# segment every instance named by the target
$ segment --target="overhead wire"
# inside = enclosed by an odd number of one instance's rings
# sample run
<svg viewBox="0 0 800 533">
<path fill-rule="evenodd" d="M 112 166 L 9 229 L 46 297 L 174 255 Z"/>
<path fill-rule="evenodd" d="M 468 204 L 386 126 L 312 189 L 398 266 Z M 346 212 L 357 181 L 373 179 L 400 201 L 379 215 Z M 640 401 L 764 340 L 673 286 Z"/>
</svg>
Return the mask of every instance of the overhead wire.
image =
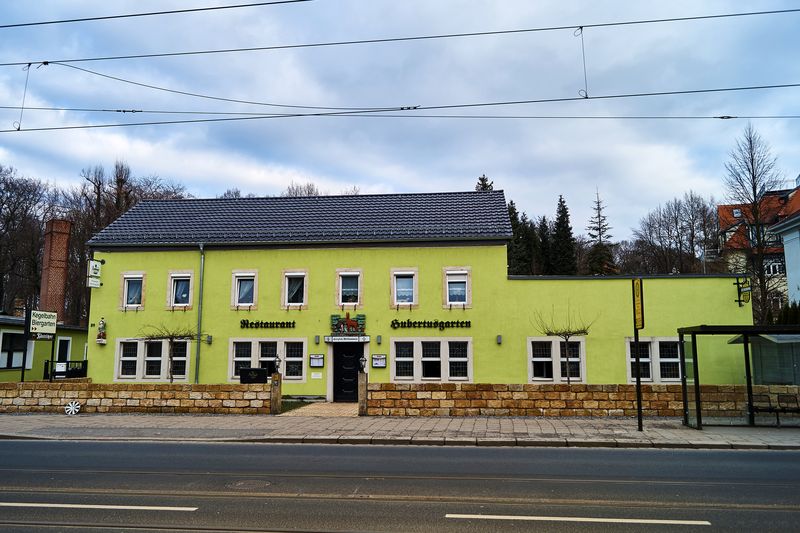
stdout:
<svg viewBox="0 0 800 533">
<path fill-rule="evenodd" d="M 5 24 L 0 24 L 0 29 L 5 29 L 59 24 L 119 19 L 176 14 L 180 14 L 200 12 L 233 9 L 295 3 L 309 2 L 314 0 L 275 0 L 271 1 L 232 5 L 214 6 L 199 8 L 191 8 L 172 10 L 135 13 L 116 15 L 100 16 L 55 20 Z"/>
<path fill-rule="evenodd" d="M 67 63 L 171 57 L 249 52 L 324 47 L 387 43 L 486 36 L 569 30 L 607 27 L 678 22 L 752 16 L 795 13 L 800 12 L 800 8 L 779 10 L 757 11 L 685 17 L 678 17 L 585 24 L 578 24 L 505 30 L 454 33 L 398 37 L 364 39 L 265 46 L 202 50 L 178 52 L 170 52 L 60 59 L 46 61 L 52 63 Z M 42 60 L 27 60 L 25 61 L 0 63 L 0 66 L 23 66 L 29 63 L 46 63 Z"/>
<path fill-rule="evenodd" d="M 727 92 L 784 88 L 795 88 L 800 87 L 800 83 L 793 84 L 782 84 L 687 90 L 631 93 L 611 95 L 586 96 L 529 100 L 459 104 L 436 105 L 426 106 L 422 105 L 405 109 L 406 113 L 418 111 L 516 105 L 542 103 L 616 99 L 661 96 Z M 10 129 L 6 130 L 0 130 L 0 134 L 21 131 L 48 131 L 158 125 L 165 125 L 224 122 L 278 118 L 316 117 L 323 116 L 365 116 L 370 114 L 398 112 L 398 108 L 385 108 L 368 110 L 350 111 L 335 111 L 315 113 L 275 114 L 198 119 L 107 124 L 99 124 L 30 128 L 23 130 Z M 719 119 L 732 119 L 737 117 L 730 115 L 720 115 L 712 118 Z M 784 115 L 788 118 L 793 115 Z"/>
<path fill-rule="evenodd" d="M 800 114 L 764 115 L 753 114 L 697 115 L 565 115 L 561 114 L 551 115 L 513 115 L 439 114 L 398 113 L 386 114 L 382 112 L 365 114 L 354 113 L 345 115 L 333 114 L 321 114 L 313 116 L 380 118 L 420 118 L 443 119 L 524 119 L 547 120 L 708 120 L 713 119 L 720 120 L 743 119 L 800 119 Z M 125 109 L 53 107 L 24 107 L 28 111 L 73 112 L 130 114 L 164 114 L 187 115 L 211 115 L 269 117 L 293 117 L 312 116 L 299 114 L 226 111 L 190 110 Z M 21 106 L 6 106 L 0 105 L 0 109 L 15 110 L 20 110 Z"/>
<path fill-rule="evenodd" d="M 389 106 L 376 107 L 337 107 L 283 104 L 228 98 L 184 91 L 163 87 L 114 76 L 69 64 L 54 62 L 44 62 L 43 65 L 55 65 L 73 69 L 104 78 L 124 83 L 160 91 L 203 99 L 252 105 L 304 109 L 329 110 L 341 110 L 345 111 L 356 110 L 361 110 L 384 109 Z M 403 106 L 394 106 L 399 109 Z"/>
</svg>

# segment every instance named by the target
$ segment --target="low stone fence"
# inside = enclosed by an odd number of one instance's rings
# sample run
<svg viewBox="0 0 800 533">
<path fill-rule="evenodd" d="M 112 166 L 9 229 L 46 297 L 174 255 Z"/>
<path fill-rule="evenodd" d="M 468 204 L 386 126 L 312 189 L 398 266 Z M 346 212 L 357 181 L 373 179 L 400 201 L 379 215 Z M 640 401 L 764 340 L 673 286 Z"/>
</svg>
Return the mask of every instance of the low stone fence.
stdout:
<svg viewBox="0 0 800 533">
<path fill-rule="evenodd" d="M 81 411 L 91 413 L 205 413 L 228 414 L 269 414 L 271 410 L 271 399 L 270 384 L 219 384 L 213 385 L 148 383 L 124 383 L 102 384 L 83 379 L 51 382 L 0 383 L 0 413 L 34 412 L 63 412 L 63 407 L 73 399 L 81 403 Z"/>
<path fill-rule="evenodd" d="M 621 384 L 603 385 L 571 384 L 481 384 L 459 383 L 369 383 L 367 394 L 367 414 L 397 416 L 538 416 L 557 417 L 580 416 L 636 416 L 636 394 L 634 385 Z M 703 415 L 726 417 L 741 416 L 747 412 L 746 385 L 701 385 Z M 683 417 L 682 388 L 681 384 L 643 384 L 642 388 L 643 412 L 645 416 Z M 773 405 L 777 405 L 777 393 L 798 393 L 797 386 L 754 386 L 754 394 L 764 393 L 772 396 Z"/>
</svg>

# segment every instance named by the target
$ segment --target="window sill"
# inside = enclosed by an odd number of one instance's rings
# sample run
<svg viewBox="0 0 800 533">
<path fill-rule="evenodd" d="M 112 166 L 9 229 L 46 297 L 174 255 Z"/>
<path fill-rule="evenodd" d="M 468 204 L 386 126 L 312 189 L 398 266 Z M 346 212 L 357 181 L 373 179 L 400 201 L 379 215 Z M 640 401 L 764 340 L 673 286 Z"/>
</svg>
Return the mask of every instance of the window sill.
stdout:
<svg viewBox="0 0 800 533">
<path fill-rule="evenodd" d="M 236 311 L 253 311 L 257 310 L 257 305 L 253 304 L 240 304 L 238 305 L 232 305 L 231 304 L 230 309 Z"/>
<path fill-rule="evenodd" d="M 308 305 L 304 303 L 303 304 L 297 303 L 290 303 L 286 304 L 282 304 L 281 309 L 286 310 L 306 310 L 308 309 Z"/>
<path fill-rule="evenodd" d="M 172 312 L 184 312 L 192 310 L 192 305 L 174 305 L 172 306 L 167 306 L 166 305 L 165 310 Z"/>
<path fill-rule="evenodd" d="M 137 305 L 139 306 L 123 306 L 119 307 L 119 310 L 124 312 L 133 311 L 137 312 L 139 311 L 143 311 L 144 309 L 145 308 L 141 305 Z"/>
</svg>

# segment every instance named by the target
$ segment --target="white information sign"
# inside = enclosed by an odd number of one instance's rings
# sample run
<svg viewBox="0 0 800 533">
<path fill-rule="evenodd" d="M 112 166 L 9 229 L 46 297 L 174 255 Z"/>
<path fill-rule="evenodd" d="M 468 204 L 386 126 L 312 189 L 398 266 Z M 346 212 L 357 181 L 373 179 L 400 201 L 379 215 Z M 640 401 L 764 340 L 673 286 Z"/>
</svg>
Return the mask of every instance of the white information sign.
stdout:
<svg viewBox="0 0 800 533">
<path fill-rule="evenodd" d="M 87 287 L 92 288 L 99 288 L 101 285 L 100 278 L 94 277 L 91 277 L 87 278 Z"/>
<path fill-rule="evenodd" d="M 55 334 L 56 332 L 57 313 L 34 310 L 31 313 L 30 333 L 49 334 Z"/>
<path fill-rule="evenodd" d="M 101 261 L 90 260 L 88 267 L 89 271 L 88 272 L 89 277 L 101 277 Z"/>
</svg>

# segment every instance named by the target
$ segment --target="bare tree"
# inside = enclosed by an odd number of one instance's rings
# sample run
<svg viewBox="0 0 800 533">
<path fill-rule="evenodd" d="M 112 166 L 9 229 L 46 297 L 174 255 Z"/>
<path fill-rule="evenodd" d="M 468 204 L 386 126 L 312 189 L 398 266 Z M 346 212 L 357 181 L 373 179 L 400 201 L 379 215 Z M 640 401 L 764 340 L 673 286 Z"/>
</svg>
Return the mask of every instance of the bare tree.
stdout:
<svg viewBox="0 0 800 533">
<path fill-rule="evenodd" d="M 537 311 L 534 315 L 535 325 L 542 334 L 549 337 L 559 337 L 563 341 L 558 349 L 561 356 L 566 362 L 565 366 L 567 383 L 571 383 L 570 344 L 570 339 L 577 336 L 587 336 L 594 320 L 586 322 L 580 314 L 574 315 L 571 311 L 568 303 L 564 319 L 557 319 L 554 307 L 548 320 Z"/>
<path fill-rule="evenodd" d="M 281 192 L 280 196 L 285 197 L 297 197 L 318 196 L 321 194 L 319 189 L 313 182 L 299 183 L 292 181 L 283 192 Z"/>
<path fill-rule="evenodd" d="M 166 340 L 168 345 L 168 378 L 170 383 L 173 383 L 174 363 L 174 346 L 176 341 L 182 342 L 187 341 L 196 340 L 199 336 L 194 328 L 178 326 L 167 326 L 163 324 L 159 326 L 148 325 L 143 327 L 141 331 L 141 338 L 146 341 L 161 341 Z"/>
<path fill-rule="evenodd" d="M 741 206 L 742 215 L 749 231 L 750 246 L 744 250 L 747 273 L 752 279 L 754 284 L 753 301 L 754 318 L 760 325 L 768 322 L 770 304 L 769 298 L 776 285 L 775 277 L 767 272 L 768 225 L 774 221 L 770 219 L 772 215 L 763 201 L 766 193 L 781 188 L 782 178 L 776 167 L 777 159 L 772 155 L 770 146 L 749 123 L 729 155 L 731 159 L 725 164 L 726 174 L 724 180 L 728 199 L 731 203 Z"/>
</svg>

